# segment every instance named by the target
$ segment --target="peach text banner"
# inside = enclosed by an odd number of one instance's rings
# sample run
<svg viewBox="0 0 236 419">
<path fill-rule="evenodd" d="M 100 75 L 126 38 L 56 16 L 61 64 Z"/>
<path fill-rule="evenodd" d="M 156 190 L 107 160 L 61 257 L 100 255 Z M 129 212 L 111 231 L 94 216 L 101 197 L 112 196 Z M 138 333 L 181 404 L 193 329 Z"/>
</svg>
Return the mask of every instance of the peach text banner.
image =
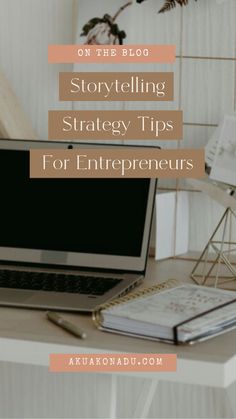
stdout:
<svg viewBox="0 0 236 419">
<path fill-rule="evenodd" d="M 48 63 L 99 63 L 103 64 L 108 63 L 175 63 L 176 45 L 104 45 L 84 45 L 48 45 Z"/>
<path fill-rule="evenodd" d="M 61 101 L 173 101 L 174 73 L 170 72 L 153 72 L 137 73 L 123 72 L 119 73 L 109 72 L 94 73 L 96 72 L 79 73 L 63 72 L 59 74 L 59 88 L 60 90 L 59 97 Z"/>
<path fill-rule="evenodd" d="M 201 178 L 205 176 L 205 159 L 204 150 L 196 149 L 161 150 L 153 147 L 124 147 L 105 148 L 101 147 L 91 148 L 81 147 L 74 149 L 54 149 L 50 150 L 46 149 L 35 150 L 35 149 L 30 150 L 30 177 L 33 178 L 130 178 Z"/>
<path fill-rule="evenodd" d="M 57 111 L 49 111 L 48 138 L 52 140 L 137 140 L 178 140 L 182 139 L 183 133 L 183 111 L 172 111 L 110 111 L 112 110 L 104 111 Z"/>
<path fill-rule="evenodd" d="M 125 372 L 129 371 L 138 372 L 176 372 L 177 368 L 177 354 L 107 354 L 101 354 L 50 354 L 50 364 L 49 368 L 50 372 Z"/>
</svg>

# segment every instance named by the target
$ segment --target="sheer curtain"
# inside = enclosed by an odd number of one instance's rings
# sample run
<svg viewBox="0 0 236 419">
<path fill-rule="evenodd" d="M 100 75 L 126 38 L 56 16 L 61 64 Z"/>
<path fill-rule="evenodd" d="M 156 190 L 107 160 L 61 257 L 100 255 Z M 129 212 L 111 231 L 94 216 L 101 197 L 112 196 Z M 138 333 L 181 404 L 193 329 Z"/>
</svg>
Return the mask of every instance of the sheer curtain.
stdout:
<svg viewBox="0 0 236 419">
<path fill-rule="evenodd" d="M 177 44 L 177 54 L 180 49 L 178 45 L 180 37 L 179 33 L 180 19 L 180 13 L 179 8 L 175 10 L 175 14 L 158 15 L 157 12 L 163 1 L 150 0 L 141 4 L 134 2 L 131 6 L 126 8 L 119 16 L 117 20 L 120 29 L 125 31 L 127 36 L 124 41 L 124 45 L 149 44 Z M 124 71 L 135 72 L 174 72 L 175 85 L 174 102 L 88 102 L 77 102 L 73 103 L 73 108 L 83 110 L 175 110 L 179 109 L 179 90 L 180 86 L 179 77 L 179 60 L 174 65 L 153 63 L 143 64 L 105 64 L 101 65 L 97 64 L 75 64 L 73 70 L 80 72 L 120 72 Z M 128 2 L 125 0 L 116 0 L 111 2 L 110 0 L 89 0 L 85 1 L 77 0 L 76 37 L 76 43 L 85 43 L 85 38 L 80 36 L 84 24 L 94 17 L 101 17 L 107 13 L 114 16 L 118 9 Z M 155 141 L 147 139 L 148 140 L 125 141 L 130 144 L 157 145 L 163 148 L 177 148 L 178 142 L 174 140 L 170 141 Z M 163 180 L 159 183 L 162 187 L 166 186 L 175 188 L 175 181 L 167 180 Z"/>
</svg>

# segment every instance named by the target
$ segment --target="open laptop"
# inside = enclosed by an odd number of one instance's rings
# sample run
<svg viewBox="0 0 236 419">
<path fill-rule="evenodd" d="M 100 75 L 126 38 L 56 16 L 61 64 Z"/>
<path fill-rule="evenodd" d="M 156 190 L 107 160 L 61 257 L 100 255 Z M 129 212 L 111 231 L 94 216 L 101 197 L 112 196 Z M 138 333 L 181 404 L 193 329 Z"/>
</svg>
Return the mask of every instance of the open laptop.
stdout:
<svg viewBox="0 0 236 419">
<path fill-rule="evenodd" d="M 67 142 L 57 142 L 10 140 L 0 140 L 0 305 L 6 305 L 76 311 L 92 311 L 95 306 L 113 298 L 122 295 L 138 284 L 144 276 L 146 267 L 156 184 L 154 179 L 29 179 L 29 150 L 35 148 L 71 148 Z M 73 148 L 84 147 L 78 143 L 73 143 Z"/>
</svg>

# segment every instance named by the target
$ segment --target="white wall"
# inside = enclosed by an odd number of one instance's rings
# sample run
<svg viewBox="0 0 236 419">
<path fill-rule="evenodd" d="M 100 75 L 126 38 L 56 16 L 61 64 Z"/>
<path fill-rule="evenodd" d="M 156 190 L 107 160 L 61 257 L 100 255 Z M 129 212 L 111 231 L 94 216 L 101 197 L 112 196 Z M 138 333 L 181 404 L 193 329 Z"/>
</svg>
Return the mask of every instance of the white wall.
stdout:
<svg viewBox="0 0 236 419">
<path fill-rule="evenodd" d="M 184 113 L 184 137 L 182 142 L 173 141 L 158 143 L 164 147 L 177 147 L 196 148 L 204 146 L 224 114 L 236 110 L 236 0 L 219 1 L 215 0 L 199 0 L 198 2 L 190 1 L 188 7 L 178 8 L 165 14 L 159 15 L 155 12 L 163 5 L 164 0 L 148 0 L 140 5 L 136 3 L 119 16 L 117 23 L 127 32 L 126 43 L 134 44 L 143 43 L 171 43 L 176 44 L 178 57 L 174 65 L 143 64 L 135 65 L 135 70 L 146 71 L 175 71 L 175 99 L 173 103 L 136 103 L 128 102 L 122 106 L 126 109 L 182 109 Z M 190 209 L 190 250 L 201 250 L 210 236 L 224 209 L 207 197 L 192 191 L 189 195 Z M 111 2 L 107 0 L 90 0 L 84 1 L 78 0 L 79 18 L 79 29 L 93 16 L 102 16 L 105 12 L 114 15 L 115 11 L 126 1 L 118 0 Z M 161 180 L 158 185 L 163 188 L 176 188 L 176 181 Z M 119 65 L 119 71 L 128 69 L 132 71 L 132 66 Z M 189 188 L 185 181 L 178 184 L 178 188 Z M 111 66 L 106 69 L 111 70 L 118 67 Z M 104 107 L 103 103 L 94 106 Z"/>
<path fill-rule="evenodd" d="M 161 16 L 156 13 L 162 4 L 163 0 L 148 0 L 140 5 L 136 3 L 121 15 L 117 22 L 128 33 L 126 43 L 173 43 L 177 45 L 177 59 L 174 65 L 161 65 L 151 64 L 145 65 L 145 71 L 173 70 L 175 74 L 175 101 L 171 103 L 148 103 L 104 104 L 76 104 L 77 108 L 85 106 L 96 109 L 100 106 L 111 106 L 115 109 L 122 105 L 125 109 L 147 108 L 154 109 L 184 109 L 184 137 L 181 147 L 202 147 L 213 132 L 224 113 L 236 111 L 236 0 L 227 0 L 222 2 L 215 0 L 190 0 L 188 7 L 178 8 Z M 5 72 L 39 136 L 47 139 L 47 109 L 71 108 L 71 103 L 58 102 L 58 72 L 62 70 L 70 71 L 71 65 L 47 65 L 47 47 L 49 43 L 73 43 L 74 5 L 79 9 L 77 35 L 86 21 L 95 16 L 102 16 L 105 12 L 113 15 L 126 0 L 0 0 L 0 68 Z M 222 209 L 211 200 L 193 191 L 190 195 L 190 248 L 201 250 L 217 222 Z M 175 181 L 161 181 L 160 187 L 176 187 Z M 128 69 L 121 65 L 107 67 L 107 70 L 121 71 Z M 161 144 L 166 147 L 179 147 L 177 140 Z M 135 70 L 144 71 L 144 66 L 135 65 Z M 86 66 L 80 66 L 80 70 L 86 70 Z M 187 187 L 182 181 L 179 187 Z M 93 66 L 93 70 L 98 70 L 98 66 Z M 129 70 L 134 69 L 130 64 Z"/>
<path fill-rule="evenodd" d="M 34 128 L 40 138 L 47 139 L 48 125 L 48 109 L 52 108 L 64 108 L 71 107 L 71 103 L 59 103 L 58 98 L 58 72 L 61 70 L 69 71 L 73 67 L 66 65 L 49 65 L 47 57 L 48 43 L 73 43 L 73 0 L 0 0 L 0 69 L 6 75 L 23 107 L 32 122 Z"/>
</svg>

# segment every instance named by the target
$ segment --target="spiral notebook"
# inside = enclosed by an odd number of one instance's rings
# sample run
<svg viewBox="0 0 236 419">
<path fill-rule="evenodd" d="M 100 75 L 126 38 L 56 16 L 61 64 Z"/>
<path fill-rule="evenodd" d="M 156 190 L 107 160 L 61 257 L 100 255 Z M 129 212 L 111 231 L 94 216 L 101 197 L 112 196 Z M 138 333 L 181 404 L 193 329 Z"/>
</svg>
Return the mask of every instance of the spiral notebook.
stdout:
<svg viewBox="0 0 236 419">
<path fill-rule="evenodd" d="M 173 279 L 171 279 L 161 284 L 135 292 L 124 297 L 114 300 L 107 304 L 102 305 L 96 308 L 93 314 L 93 319 L 97 327 L 101 330 L 125 335 L 177 344 L 191 344 L 195 342 L 205 340 L 209 338 L 223 333 L 236 327 L 236 300 L 234 292 L 225 290 L 189 284 L 185 284 Z"/>
</svg>

